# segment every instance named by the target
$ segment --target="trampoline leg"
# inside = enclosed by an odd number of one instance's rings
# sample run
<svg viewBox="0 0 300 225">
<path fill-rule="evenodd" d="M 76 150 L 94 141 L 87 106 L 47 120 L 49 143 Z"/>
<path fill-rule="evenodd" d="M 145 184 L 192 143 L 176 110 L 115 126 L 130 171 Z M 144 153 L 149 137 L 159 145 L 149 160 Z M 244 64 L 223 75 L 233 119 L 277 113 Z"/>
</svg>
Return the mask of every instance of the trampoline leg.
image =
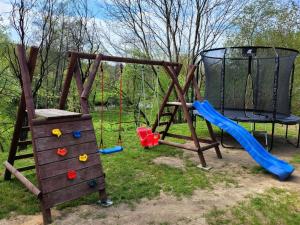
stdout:
<svg viewBox="0 0 300 225">
<path fill-rule="evenodd" d="M 288 135 L 288 126 L 287 124 L 286 133 L 286 139 L 287 143 L 291 144 L 292 145 L 297 148 L 299 148 L 300 136 L 300 124 L 299 122 L 298 127 L 297 142 L 295 143 L 292 142 L 294 141 L 289 140 Z"/>
<path fill-rule="evenodd" d="M 271 139 L 270 148 L 267 150 L 271 151 L 273 147 L 274 136 L 275 128 L 275 123 L 272 123 L 272 128 Z"/>
<path fill-rule="evenodd" d="M 286 129 L 285 136 L 286 142 L 288 138 L 288 125 L 286 125 Z"/>
</svg>

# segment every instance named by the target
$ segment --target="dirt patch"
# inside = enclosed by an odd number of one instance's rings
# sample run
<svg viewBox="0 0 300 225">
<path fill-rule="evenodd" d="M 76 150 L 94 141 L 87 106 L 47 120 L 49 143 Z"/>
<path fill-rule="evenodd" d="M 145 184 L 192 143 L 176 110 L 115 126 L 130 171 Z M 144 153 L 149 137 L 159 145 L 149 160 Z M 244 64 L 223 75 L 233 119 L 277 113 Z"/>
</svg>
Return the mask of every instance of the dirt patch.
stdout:
<svg viewBox="0 0 300 225">
<path fill-rule="evenodd" d="M 60 225 L 65 224 L 87 224 L 105 224 L 109 225 L 116 224 L 128 225 L 153 224 L 180 224 L 198 225 L 207 224 L 204 215 L 215 207 L 222 209 L 229 207 L 244 199 L 248 196 L 263 192 L 271 187 L 286 188 L 295 191 L 300 191 L 300 172 L 297 168 L 291 178 L 287 181 L 281 182 L 271 175 L 266 173 L 254 173 L 250 170 L 257 165 L 247 153 L 247 152 L 241 149 L 225 149 L 221 148 L 223 159 L 218 159 L 214 151 L 205 151 L 205 157 L 208 165 L 213 168 L 207 174 L 212 174 L 218 172 L 226 173 L 226 176 L 231 176 L 237 180 L 238 184 L 233 186 L 228 186 L 224 184 L 215 185 L 213 190 L 196 190 L 192 197 L 179 199 L 161 192 L 158 198 L 151 200 L 144 199 L 134 207 L 123 204 L 107 208 L 101 208 L 96 205 L 84 205 L 74 208 L 62 210 L 53 216 L 54 224 Z M 294 155 L 299 154 L 299 150 L 287 144 L 277 143 L 272 153 L 285 160 L 289 161 Z M 36 225 L 41 223 L 41 216 L 36 215 L 34 216 L 19 216 L 4 220 L 0 220 L 0 224 L 17 224 Z M 179 159 L 171 157 L 160 157 L 155 159 L 155 163 L 168 165 L 177 168 L 185 167 L 183 161 Z M 184 155 L 196 164 L 199 164 L 197 153 L 187 152 Z"/>
<path fill-rule="evenodd" d="M 158 157 L 153 160 L 153 161 L 155 164 L 159 164 L 159 165 L 161 164 L 166 165 L 170 167 L 181 169 L 184 169 L 184 163 L 182 159 L 174 157 L 166 157 L 162 156 L 164 157 Z"/>
</svg>

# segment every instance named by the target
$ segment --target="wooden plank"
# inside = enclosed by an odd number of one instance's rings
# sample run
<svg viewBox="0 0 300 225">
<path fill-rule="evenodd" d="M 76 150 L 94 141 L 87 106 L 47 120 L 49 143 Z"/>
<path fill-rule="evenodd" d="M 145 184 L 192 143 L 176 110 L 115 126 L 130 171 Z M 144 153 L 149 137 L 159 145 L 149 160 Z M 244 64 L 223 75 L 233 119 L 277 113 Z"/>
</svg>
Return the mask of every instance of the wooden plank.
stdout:
<svg viewBox="0 0 300 225">
<path fill-rule="evenodd" d="M 77 60 L 77 56 L 75 54 L 71 54 L 66 76 L 63 87 L 59 103 L 59 109 L 64 109 L 66 102 L 70 87 L 72 79 L 72 78 L 76 64 Z"/>
<path fill-rule="evenodd" d="M 167 101 L 166 106 L 182 106 L 182 103 L 180 102 L 168 102 Z M 193 108 L 192 103 L 186 103 L 187 107 L 189 108 Z"/>
<path fill-rule="evenodd" d="M 35 109 L 35 112 L 36 116 L 43 117 L 47 119 L 53 119 L 69 117 L 79 117 L 83 114 L 80 113 L 67 111 L 65 110 L 55 109 L 51 108 L 53 109 Z"/>
<path fill-rule="evenodd" d="M 53 136 L 51 133 L 52 129 L 56 129 L 56 128 L 60 129 L 63 135 L 65 134 L 69 134 L 76 130 L 85 131 L 94 130 L 91 120 L 85 120 L 81 121 L 73 121 L 69 122 L 57 123 L 43 125 L 33 126 L 33 131 L 35 134 L 35 138 L 45 137 L 49 136 Z"/>
<path fill-rule="evenodd" d="M 24 185 L 27 189 L 35 195 L 40 197 L 41 191 L 33 184 L 24 176 L 15 168 L 8 162 L 7 161 L 3 163 L 7 170 L 8 170 Z"/>
<path fill-rule="evenodd" d="M 59 118 L 51 120 L 48 120 L 44 118 L 40 117 L 33 120 L 32 123 L 34 126 L 46 124 L 52 124 L 57 123 L 70 122 L 70 121 L 74 122 L 84 120 L 88 120 L 92 118 L 90 114 L 84 114 L 80 117 L 68 118 Z"/>
<path fill-rule="evenodd" d="M 184 149 L 197 152 L 199 150 L 194 146 L 192 146 L 190 145 L 177 143 L 164 140 L 159 140 L 159 144 L 162 144 L 171 146 Z"/>
<path fill-rule="evenodd" d="M 61 174 L 57 176 L 42 180 L 41 179 L 42 193 L 44 194 L 62 189 L 68 187 L 90 180 L 103 176 L 102 168 L 100 164 L 99 164 L 86 168 L 81 169 L 76 171 L 77 175 L 76 179 L 72 180 L 69 180 L 66 175 L 67 174 Z"/>
<path fill-rule="evenodd" d="M 25 147 L 28 145 L 31 145 L 32 144 L 32 140 L 25 140 L 23 141 L 18 141 L 17 144 L 18 146 Z"/>
<path fill-rule="evenodd" d="M 165 136 L 167 137 L 171 137 L 180 139 L 189 140 L 193 141 L 193 138 L 190 136 L 181 135 L 177 134 L 170 133 L 166 133 Z M 212 143 L 217 142 L 209 139 L 202 138 L 198 138 L 198 141 L 201 142 L 206 143 L 210 143 L 208 144 Z M 164 133 L 164 132 L 165 131 L 161 132 Z"/>
<path fill-rule="evenodd" d="M 161 122 L 157 125 L 160 126 L 168 125 L 168 122 L 166 120 L 165 122 Z"/>
<path fill-rule="evenodd" d="M 85 85 L 82 92 L 81 97 L 82 98 L 87 100 L 90 93 L 92 86 L 96 76 L 96 74 L 98 70 L 100 63 L 102 59 L 102 55 L 100 54 L 98 54 L 93 64 L 90 72 Z"/>
<path fill-rule="evenodd" d="M 33 153 L 29 153 L 27 154 L 19 155 L 15 156 L 15 160 L 24 159 L 28 158 L 32 158 L 34 156 Z"/>
<path fill-rule="evenodd" d="M 31 165 L 29 166 L 18 168 L 16 169 L 20 172 L 27 171 L 28 170 L 32 170 L 36 168 L 35 165 Z"/>
<path fill-rule="evenodd" d="M 44 179 L 62 174 L 65 174 L 67 177 L 67 171 L 72 170 L 77 170 L 89 167 L 95 165 L 99 164 L 100 166 L 100 158 L 98 153 L 93 153 L 95 154 L 88 154 L 88 160 L 85 162 L 80 162 L 78 158 L 79 157 L 69 159 L 62 161 L 55 162 L 39 166 L 39 175 L 40 179 Z"/>
<path fill-rule="evenodd" d="M 81 77 L 81 72 L 79 68 L 79 62 L 77 59 L 77 65 L 75 71 L 74 77 L 76 82 L 78 93 L 80 97 L 80 101 L 81 109 L 82 112 L 87 114 L 88 112 L 89 114 L 88 104 L 88 100 L 84 98 L 81 98 L 81 95 L 84 89 L 83 84 Z"/>
<path fill-rule="evenodd" d="M 37 160 L 38 165 L 43 165 L 49 163 L 61 161 L 72 158 L 77 157 L 81 154 L 88 154 L 95 153 L 98 149 L 96 142 L 88 142 L 90 143 L 85 143 L 74 145 L 68 146 L 66 147 L 68 152 L 66 156 L 63 157 L 56 154 L 57 150 L 57 148 L 38 152 L 36 154 Z"/>
<path fill-rule="evenodd" d="M 161 117 L 168 116 L 172 116 L 172 113 L 170 112 L 165 112 L 167 113 L 163 113 L 162 112 Z"/>
<path fill-rule="evenodd" d="M 17 45 L 16 50 L 17 55 L 21 73 L 22 83 L 22 89 L 24 93 L 26 105 L 26 108 L 29 122 L 35 117 L 33 97 L 32 92 L 31 85 L 30 74 L 28 66 L 26 59 L 26 55 L 25 48 L 23 45 Z"/>
<path fill-rule="evenodd" d="M 63 203 L 67 201 L 73 200 L 83 196 L 97 191 L 102 190 L 105 188 L 104 177 L 100 177 L 96 179 L 97 183 L 97 185 L 96 186 L 92 188 L 85 182 L 63 189 L 53 192 L 46 194 L 42 196 L 45 208 L 50 208 L 58 204 Z"/>
<path fill-rule="evenodd" d="M 36 145 L 36 151 L 43 151 L 49 149 L 65 147 L 72 145 L 78 144 L 95 141 L 96 143 L 96 139 L 94 131 L 83 131 L 80 138 L 74 138 L 72 134 L 67 134 L 63 135 L 59 138 L 55 136 L 38 138 L 34 140 Z"/>
</svg>

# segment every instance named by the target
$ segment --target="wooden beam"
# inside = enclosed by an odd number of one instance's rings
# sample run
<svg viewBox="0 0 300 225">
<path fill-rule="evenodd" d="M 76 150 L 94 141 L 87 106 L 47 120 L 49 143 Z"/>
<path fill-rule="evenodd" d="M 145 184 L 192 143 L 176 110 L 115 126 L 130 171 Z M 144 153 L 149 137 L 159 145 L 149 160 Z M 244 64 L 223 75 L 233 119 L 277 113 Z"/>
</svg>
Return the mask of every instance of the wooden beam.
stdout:
<svg viewBox="0 0 300 225">
<path fill-rule="evenodd" d="M 164 140 L 159 140 L 159 144 L 162 144 L 171 146 L 184 149 L 196 152 L 198 151 L 197 147 L 188 145 L 186 144 L 182 144 L 168 141 Z"/>
<path fill-rule="evenodd" d="M 98 70 L 100 63 L 102 59 L 102 55 L 100 54 L 98 54 L 93 64 L 91 72 L 90 72 L 83 90 L 81 96 L 81 98 L 86 99 L 88 99 L 88 97 L 90 93 L 92 86 L 96 76 L 96 74 Z"/>
<path fill-rule="evenodd" d="M 70 87 L 72 79 L 72 78 L 76 64 L 77 60 L 77 55 L 75 54 L 71 54 L 66 76 L 64 84 L 62 91 L 62 92 L 59 103 L 59 109 L 64 109 L 65 107 L 66 102 Z"/>
<path fill-rule="evenodd" d="M 40 197 L 41 191 L 33 184 L 21 173 L 8 162 L 7 161 L 3 163 L 7 170 L 8 170 L 24 185 L 27 189 L 35 195 L 35 196 Z"/>
<path fill-rule="evenodd" d="M 79 66 L 79 60 L 77 60 L 75 71 L 75 79 L 77 87 L 78 92 L 80 99 L 81 110 L 84 114 L 88 114 L 89 113 L 88 100 L 84 98 L 81 98 L 82 93 L 84 89 L 83 84 L 81 78 L 81 74 Z"/>
<path fill-rule="evenodd" d="M 177 66 L 181 65 L 179 63 L 162 61 L 153 60 L 145 59 L 138 59 L 125 57 L 111 56 L 100 54 L 103 61 L 117 62 L 124 63 L 140 64 L 149 65 L 160 65 Z M 96 59 L 98 55 L 94 54 L 84 53 L 71 51 L 70 50 L 69 55 L 73 54 L 77 56 L 78 58 L 87 59 Z"/>
<path fill-rule="evenodd" d="M 17 45 L 16 50 L 17 55 L 19 63 L 22 81 L 22 89 L 24 93 L 25 100 L 28 118 L 29 122 L 35 117 L 33 97 L 32 92 L 31 85 L 30 74 L 28 66 L 26 59 L 26 55 L 25 48 L 23 45 Z"/>
</svg>

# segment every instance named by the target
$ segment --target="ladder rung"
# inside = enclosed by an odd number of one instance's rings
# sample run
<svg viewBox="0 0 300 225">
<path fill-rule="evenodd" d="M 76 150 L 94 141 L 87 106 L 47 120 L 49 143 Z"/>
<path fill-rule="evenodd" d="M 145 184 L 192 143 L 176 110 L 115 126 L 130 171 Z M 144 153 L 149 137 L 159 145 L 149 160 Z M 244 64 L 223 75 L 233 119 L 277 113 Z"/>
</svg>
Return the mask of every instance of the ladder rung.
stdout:
<svg viewBox="0 0 300 225">
<path fill-rule="evenodd" d="M 26 146 L 32 144 L 32 141 L 30 140 L 26 140 L 24 141 L 18 141 L 18 146 Z"/>
<path fill-rule="evenodd" d="M 15 156 L 15 158 L 16 160 L 21 159 L 29 158 L 33 157 L 33 153 L 30 153 L 28 154 L 19 155 Z"/>
<path fill-rule="evenodd" d="M 168 124 L 170 122 L 161 122 L 160 121 L 159 126 L 163 126 Z"/>
<path fill-rule="evenodd" d="M 24 126 L 23 128 L 22 126 L 22 131 L 29 131 L 30 129 L 30 127 L 28 126 Z"/>
<path fill-rule="evenodd" d="M 170 112 L 165 112 L 167 113 L 163 113 L 162 112 L 161 117 L 166 116 L 172 116 L 174 114 Z"/>
<path fill-rule="evenodd" d="M 19 168 L 16 169 L 20 172 L 30 170 L 35 169 L 35 165 L 30 165 L 32 166 L 28 166 Z"/>
<path fill-rule="evenodd" d="M 160 131 L 157 133 L 162 134 L 166 133 L 164 132 L 166 131 Z"/>
</svg>

